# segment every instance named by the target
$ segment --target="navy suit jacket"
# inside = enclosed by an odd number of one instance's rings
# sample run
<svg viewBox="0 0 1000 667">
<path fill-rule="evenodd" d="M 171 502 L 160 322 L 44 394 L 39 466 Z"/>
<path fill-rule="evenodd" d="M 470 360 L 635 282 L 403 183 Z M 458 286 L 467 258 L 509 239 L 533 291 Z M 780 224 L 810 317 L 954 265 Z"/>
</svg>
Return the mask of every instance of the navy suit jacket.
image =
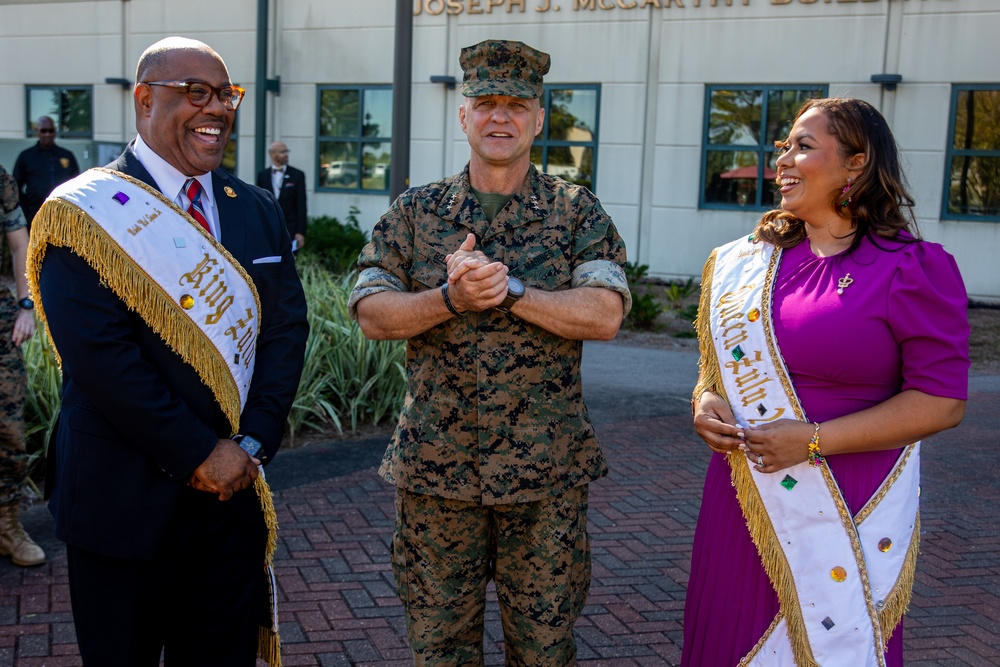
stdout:
<svg viewBox="0 0 1000 667">
<path fill-rule="evenodd" d="M 283 213 L 290 237 L 300 233 L 305 237 L 307 226 L 306 188 L 305 174 L 299 169 L 286 165 L 281 188 L 277 199 Z M 271 166 L 257 173 L 257 186 L 273 194 Z"/>
<path fill-rule="evenodd" d="M 63 360 L 63 388 L 60 420 L 50 455 L 56 458 L 50 505 L 59 538 L 79 548 L 121 558 L 147 559 L 155 556 L 170 521 L 184 520 L 175 516 L 181 494 L 198 494 L 207 511 L 231 511 L 246 516 L 248 525 L 260 525 L 259 501 L 251 487 L 226 502 L 186 486 L 191 473 L 209 456 L 219 438 L 232 435 L 226 418 L 194 370 L 108 288 L 84 259 L 64 248 L 49 246 L 42 264 L 40 279 L 41 299 L 53 339 Z M 308 331 L 305 300 L 290 248 L 290 241 L 273 197 L 219 169 L 211 174 L 223 245 L 250 275 L 260 295 L 261 315 L 254 374 L 238 432 L 255 436 L 263 445 L 266 459 L 272 458 L 280 445 L 286 418 L 297 390 Z M 117 161 L 108 166 L 157 187 L 129 146 Z M 281 256 L 281 262 L 253 264 L 255 258 Z"/>
</svg>

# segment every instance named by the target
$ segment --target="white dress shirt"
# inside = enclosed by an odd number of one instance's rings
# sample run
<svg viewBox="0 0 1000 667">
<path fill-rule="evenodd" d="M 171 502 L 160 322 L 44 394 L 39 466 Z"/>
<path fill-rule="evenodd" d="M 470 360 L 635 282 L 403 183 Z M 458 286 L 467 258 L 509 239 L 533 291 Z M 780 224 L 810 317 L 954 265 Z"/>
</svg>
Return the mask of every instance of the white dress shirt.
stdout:
<svg viewBox="0 0 1000 667">
<path fill-rule="evenodd" d="M 273 193 L 276 198 L 279 196 L 282 185 L 285 172 L 284 167 L 280 167 L 272 164 L 271 176 Z"/>
<path fill-rule="evenodd" d="M 191 203 L 182 187 L 189 177 L 182 173 L 158 155 L 142 140 L 141 136 L 136 136 L 134 151 L 138 160 L 146 169 L 163 194 L 169 198 L 185 212 Z M 216 240 L 221 241 L 221 231 L 219 223 L 219 216 L 214 197 L 211 172 L 195 176 L 202 187 L 201 198 L 202 208 L 213 236 Z"/>
</svg>

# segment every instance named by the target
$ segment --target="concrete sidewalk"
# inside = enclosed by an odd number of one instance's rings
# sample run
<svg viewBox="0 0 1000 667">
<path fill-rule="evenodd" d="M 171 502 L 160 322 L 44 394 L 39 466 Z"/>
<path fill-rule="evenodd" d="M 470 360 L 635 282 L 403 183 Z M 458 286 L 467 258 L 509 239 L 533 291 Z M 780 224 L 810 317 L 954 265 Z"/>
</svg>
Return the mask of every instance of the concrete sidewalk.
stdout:
<svg viewBox="0 0 1000 667">
<path fill-rule="evenodd" d="M 696 354 L 690 349 L 665 351 L 596 343 L 586 345 L 584 373 L 586 397 L 613 472 L 592 486 L 590 520 L 594 561 L 593 581 L 587 607 L 576 628 L 581 666 L 678 665 L 682 615 L 692 539 L 709 452 L 691 430 L 688 399 L 696 371 Z M 385 443 L 377 440 L 314 446 L 282 453 L 268 469 L 281 524 L 277 562 L 285 666 L 410 665 L 401 611 L 389 569 L 393 489 L 374 473 Z M 1000 519 L 995 509 L 1000 496 L 996 482 L 994 442 L 1000 408 L 1000 375 L 974 375 L 964 424 L 927 442 L 923 460 L 923 547 L 905 635 L 907 666 L 1000 664 Z M 26 514 L 31 534 L 40 536 L 51 557 L 47 565 L 28 571 L 0 562 L 0 667 L 79 666 L 69 605 L 64 553 L 52 536 L 47 510 L 39 506 Z M 487 665 L 502 665 L 502 634 L 495 604 L 487 612 Z"/>
</svg>

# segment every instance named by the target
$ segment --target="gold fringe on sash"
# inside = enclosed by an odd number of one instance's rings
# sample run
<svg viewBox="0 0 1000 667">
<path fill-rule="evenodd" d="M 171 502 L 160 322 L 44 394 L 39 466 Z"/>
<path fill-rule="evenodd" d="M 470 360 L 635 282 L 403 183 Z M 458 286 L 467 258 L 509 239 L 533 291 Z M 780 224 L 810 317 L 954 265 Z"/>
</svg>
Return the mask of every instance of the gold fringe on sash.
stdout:
<svg viewBox="0 0 1000 667">
<path fill-rule="evenodd" d="M 766 572 L 778 596 L 780 607 L 779 613 L 749 655 L 755 655 L 774 631 L 780 619 L 784 618 L 791 647 L 797 667 L 819 667 L 812 652 L 791 570 L 755 483 L 744 453 L 737 451 L 727 455 L 733 485 L 748 529 Z M 695 323 L 700 347 L 699 380 L 694 391 L 695 399 L 705 390 L 718 394 L 729 403 L 721 375 L 721 369 L 712 338 L 711 325 L 711 288 L 715 270 L 717 251 L 713 250 L 703 269 L 699 307 Z M 911 600 L 920 541 L 920 518 L 918 513 L 904 564 L 891 592 L 884 600 L 884 607 L 878 614 L 878 621 L 882 630 L 883 654 L 894 630 L 905 613 Z"/>
<path fill-rule="evenodd" d="M 700 355 L 699 362 L 699 379 L 692 396 L 697 399 L 703 391 L 709 390 L 723 397 L 728 401 L 721 377 L 721 371 L 714 346 L 712 342 L 710 322 L 711 318 L 711 289 L 715 267 L 717 250 L 713 250 L 706 262 L 703 269 L 699 306 L 694 326 L 698 334 Z"/>
<path fill-rule="evenodd" d="M 66 200 L 55 198 L 46 201 L 33 222 L 27 260 L 27 276 L 38 316 L 45 327 L 57 361 L 61 365 L 61 358 L 52 339 L 40 294 L 39 283 L 42 264 L 48 245 L 68 248 L 81 257 L 98 273 L 104 283 L 133 311 L 137 313 L 164 340 L 166 344 L 197 372 L 202 381 L 211 391 L 229 421 L 233 433 L 238 431 L 241 409 L 239 392 L 226 365 L 201 330 L 179 311 L 172 298 L 150 279 L 144 270 L 122 251 L 100 226 L 83 211 Z M 261 503 L 268 532 L 268 540 L 265 555 L 265 567 L 271 569 L 276 545 L 277 519 L 270 490 L 261 474 L 255 481 L 255 490 Z M 281 667 L 280 638 L 276 621 L 272 620 L 271 627 L 260 627 L 258 654 L 272 667 Z M 276 619 L 276 610 L 272 610 L 272 619 Z M 129 178 L 130 182 L 149 188 Z M 242 275 L 249 281 L 249 277 L 241 270 Z"/>
<path fill-rule="evenodd" d="M 778 595 L 780 607 L 779 617 L 784 617 L 791 647 L 798 667 L 819 667 L 812 653 L 789 566 L 742 452 L 737 451 L 727 455 L 733 485 L 750 534 L 769 578 Z M 711 325 L 711 287 L 714 275 L 717 251 L 713 251 L 706 262 L 703 272 L 699 309 L 695 324 L 698 333 L 700 352 L 700 378 L 695 394 L 708 390 L 721 396 L 728 402 L 721 376 L 721 369 L 712 339 Z M 751 655 L 760 649 L 770 632 L 761 638 Z"/>
<path fill-rule="evenodd" d="M 48 326 L 38 288 L 42 262 L 48 245 L 67 247 L 86 261 L 100 276 L 103 282 L 133 311 L 137 313 L 186 363 L 194 368 L 206 386 L 210 388 L 235 432 L 238 428 L 241 408 L 239 394 L 228 368 L 200 329 L 184 316 L 178 304 L 148 277 L 145 271 L 116 246 L 101 226 L 92 221 L 88 215 L 70 202 L 60 199 L 49 199 L 43 205 L 33 224 L 27 263 L 28 277 L 39 318 Z M 57 361 L 61 364 L 61 360 L 53 342 Z"/>
<path fill-rule="evenodd" d="M 920 514 L 918 510 L 915 520 L 914 529 L 903 566 L 890 594 L 884 598 L 884 607 L 878 614 L 880 625 L 883 631 L 883 638 L 886 646 L 906 611 L 911 601 L 916 569 L 917 560 L 920 548 Z"/>
</svg>

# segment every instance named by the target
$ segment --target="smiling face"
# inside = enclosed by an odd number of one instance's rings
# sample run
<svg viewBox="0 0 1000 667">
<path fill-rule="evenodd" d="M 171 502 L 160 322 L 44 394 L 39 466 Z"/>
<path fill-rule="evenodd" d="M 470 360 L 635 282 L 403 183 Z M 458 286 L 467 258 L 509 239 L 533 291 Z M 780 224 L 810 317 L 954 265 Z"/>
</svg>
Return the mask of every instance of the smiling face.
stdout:
<svg viewBox="0 0 1000 667">
<path fill-rule="evenodd" d="M 538 99 L 529 99 L 498 95 L 466 98 L 466 103 L 460 107 L 459 113 L 462 129 L 467 135 L 472 151 L 472 163 L 498 167 L 526 167 L 530 159 L 530 149 L 534 139 L 543 128 L 544 114 Z"/>
<path fill-rule="evenodd" d="M 214 93 L 206 107 L 197 107 L 189 102 L 185 88 L 145 85 L 140 82 L 135 89 L 137 128 L 141 137 L 154 152 L 188 177 L 206 173 L 219 167 L 233 127 L 235 111 L 226 109 Z M 200 81 L 215 87 L 221 87 L 231 83 L 225 64 L 218 55 L 207 49 L 184 48 L 169 51 L 164 55 L 160 64 L 145 74 L 143 81 Z"/>
<path fill-rule="evenodd" d="M 835 202 L 847 183 L 847 179 L 859 171 L 854 163 L 864 159 L 863 154 L 845 157 L 841 144 L 835 135 L 830 132 L 828 119 L 821 109 L 811 107 L 797 119 L 789 135 L 784 151 L 776 161 L 777 177 L 782 198 L 781 207 L 804 221 L 818 224 L 832 216 L 841 217 Z"/>
</svg>

